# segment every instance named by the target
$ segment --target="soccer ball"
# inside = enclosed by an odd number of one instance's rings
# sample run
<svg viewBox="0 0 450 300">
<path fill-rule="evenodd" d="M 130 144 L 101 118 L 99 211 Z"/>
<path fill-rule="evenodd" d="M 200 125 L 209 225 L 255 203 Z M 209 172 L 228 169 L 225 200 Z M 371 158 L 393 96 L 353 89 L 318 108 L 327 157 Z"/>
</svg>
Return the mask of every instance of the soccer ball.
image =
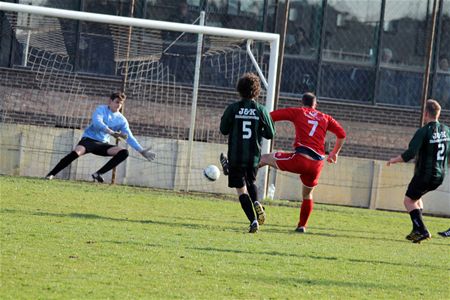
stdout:
<svg viewBox="0 0 450 300">
<path fill-rule="evenodd" d="M 220 176 L 220 171 L 218 167 L 214 165 L 208 165 L 203 171 L 204 176 L 210 181 L 216 181 Z"/>
</svg>

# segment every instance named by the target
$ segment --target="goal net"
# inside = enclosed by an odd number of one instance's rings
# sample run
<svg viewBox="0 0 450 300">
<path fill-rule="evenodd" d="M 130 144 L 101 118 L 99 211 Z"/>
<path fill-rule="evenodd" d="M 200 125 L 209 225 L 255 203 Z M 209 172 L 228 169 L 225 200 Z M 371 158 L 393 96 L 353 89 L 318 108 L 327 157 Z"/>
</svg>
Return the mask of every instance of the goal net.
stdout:
<svg viewBox="0 0 450 300">
<path fill-rule="evenodd" d="M 263 83 L 263 94 L 258 100 L 272 110 L 273 104 L 278 45 L 278 35 L 273 34 L 200 26 L 205 18 L 201 15 L 196 24 L 181 24 L 55 9 L 0 2 L 2 25 L 8 27 L 15 66 L 6 72 L 17 80 L 2 81 L 1 106 L 1 153 L 0 169 L 2 174 L 43 177 L 66 155 L 72 150 L 91 121 L 91 115 L 98 105 L 107 104 L 111 93 L 124 90 L 127 96 L 123 111 L 133 133 L 143 147 L 151 146 L 158 156 L 150 163 L 123 141 L 118 144 L 130 150 L 130 157 L 116 168 L 115 183 L 187 191 L 229 193 L 226 177 L 222 176 L 215 182 L 208 182 L 203 175 L 203 169 L 211 163 L 220 167 L 219 154 L 227 151 L 227 138 L 219 132 L 220 118 L 227 105 L 240 99 L 235 90 L 236 80 L 246 72 L 259 73 Z M 62 179 L 91 180 L 91 175 L 110 159 L 89 154 L 79 158 L 55 177 Z M 86 68 L 106 70 L 108 76 L 91 76 L 76 67 L 82 66 L 83 54 L 95 57 Z M 102 28 L 102 30 L 82 31 L 76 35 L 74 28 Z M 113 62 L 106 62 L 107 50 L 112 48 Z M 107 172 L 104 179 L 111 182 L 113 172 Z M 266 178 L 264 169 L 259 179 L 263 184 Z M 270 145 L 265 141 L 263 150 L 268 151 Z"/>
</svg>

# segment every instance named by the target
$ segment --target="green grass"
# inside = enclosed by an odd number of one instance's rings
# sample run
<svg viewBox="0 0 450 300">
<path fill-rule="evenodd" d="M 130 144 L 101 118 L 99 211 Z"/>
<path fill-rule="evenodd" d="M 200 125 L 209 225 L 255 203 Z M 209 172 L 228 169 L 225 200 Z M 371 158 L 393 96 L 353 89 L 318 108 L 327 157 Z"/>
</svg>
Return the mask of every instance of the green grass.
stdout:
<svg viewBox="0 0 450 300">
<path fill-rule="evenodd" d="M 138 188 L 56 180 L 52 181 L 12 177 L 0 177 L 1 205 L 1 276 L 0 299 L 142 299 L 325 299 L 446 299 L 449 295 L 449 241 L 438 236 L 419 245 L 408 242 L 403 238 L 410 230 L 410 220 L 407 214 L 316 204 L 310 223 L 309 232 L 303 235 L 293 232 L 298 218 L 298 203 L 294 207 L 267 205 L 268 221 L 257 234 L 247 234 L 248 224 L 238 202 L 209 197 Z M 425 217 L 425 221 L 432 233 L 448 228 L 450 219 Z"/>
</svg>

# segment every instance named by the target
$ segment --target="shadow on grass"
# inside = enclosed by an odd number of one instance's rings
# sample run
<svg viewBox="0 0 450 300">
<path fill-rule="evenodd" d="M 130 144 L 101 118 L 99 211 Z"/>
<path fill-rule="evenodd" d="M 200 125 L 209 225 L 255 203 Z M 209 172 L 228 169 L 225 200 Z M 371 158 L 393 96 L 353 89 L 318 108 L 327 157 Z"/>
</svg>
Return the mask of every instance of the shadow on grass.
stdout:
<svg viewBox="0 0 450 300">
<path fill-rule="evenodd" d="M 257 281 L 261 281 L 262 277 L 264 277 L 264 281 L 268 282 L 271 284 L 278 284 L 303 288 L 316 286 L 320 286 L 329 287 L 331 291 L 333 287 L 350 288 L 358 290 L 364 290 L 366 295 L 370 297 L 370 289 L 377 290 L 377 291 L 382 290 L 404 290 L 409 291 L 414 288 L 407 285 L 400 286 L 396 284 L 389 284 L 384 281 L 379 283 L 367 282 L 357 281 L 359 282 L 351 281 L 340 280 L 320 279 L 310 279 L 294 277 L 284 277 L 266 276 L 259 274 L 253 275 L 254 279 L 251 279 L 252 275 L 246 274 L 244 280 Z M 337 294 L 335 298 L 340 298 Z M 420 290 L 420 287 L 414 290 Z M 348 298 L 353 298 L 349 296 Z"/>
<path fill-rule="evenodd" d="M 201 229 L 209 229 L 216 228 L 216 225 L 205 224 L 187 223 L 168 222 L 164 221 L 148 220 L 136 220 L 125 218 L 118 218 L 103 216 L 95 214 L 77 213 L 63 213 L 41 212 L 43 211 L 34 212 L 21 210 L 3 209 L 0 212 L 1 213 L 15 213 L 32 215 L 37 216 L 49 217 L 68 218 L 89 219 L 123 222 L 158 225 L 174 227 L 178 228 Z M 219 230 L 223 231 L 242 232 L 242 228 L 231 227 L 227 227 L 221 226 Z"/>
<path fill-rule="evenodd" d="M 447 270 L 445 266 L 441 267 L 433 265 L 420 264 L 400 263 L 392 262 L 388 261 L 374 260 L 366 260 L 360 259 L 342 258 L 331 256 L 321 256 L 305 254 L 293 253 L 285 253 L 277 251 L 255 251 L 249 252 L 244 250 L 234 249 L 217 248 L 209 247 L 192 247 L 187 249 L 203 251 L 231 253 L 242 254 L 247 254 L 252 256 L 259 255 L 279 256 L 290 257 L 295 257 L 305 259 L 305 258 L 318 260 L 339 261 L 346 261 L 351 263 L 376 264 L 398 266 L 416 268 L 423 268 Z"/>
<path fill-rule="evenodd" d="M 293 253 L 287 253 L 276 251 L 254 251 L 250 252 L 246 250 L 234 249 L 215 248 L 211 247 L 185 247 L 188 249 L 200 251 L 223 252 L 229 253 L 244 254 L 248 254 L 252 256 L 257 255 L 281 256 L 287 257 L 308 258 L 324 260 L 338 260 L 338 258 L 333 256 L 319 256 L 303 254 Z"/>
</svg>

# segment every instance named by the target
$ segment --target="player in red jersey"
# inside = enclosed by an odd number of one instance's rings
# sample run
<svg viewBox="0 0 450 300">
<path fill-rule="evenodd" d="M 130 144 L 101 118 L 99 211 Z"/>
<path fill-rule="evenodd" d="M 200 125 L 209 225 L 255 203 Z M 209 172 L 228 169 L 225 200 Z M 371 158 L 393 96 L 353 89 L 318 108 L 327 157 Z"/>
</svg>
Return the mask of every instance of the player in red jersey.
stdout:
<svg viewBox="0 0 450 300">
<path fill-rule="evenodd" d="M 292 152 L 277 152 L 269 154 L 264 154 L 261 158 L 260 167 L 268 165 L 281 170 L 293 173 L 300 174 L 300 178 L 303 184 L 303 189 L 302 193 L 303 199 L 300 211 L 299 221 L 296 231 L 302 233 L 306 231 L 306 226 L 311 213 L 313 209 L 313 202 L 312 193 L 315 186 L 317 185 L 324 162 L 325 156 L 325 141 L 327 130 L 336 135 L 337 139 L 333 149 L 329 154 L 327 160 L 330 163 L 336 163 L 338 155 L 343 145 L 346 135 L 345 131 L 339 123 L 331 116 L 316 110 L 317 102 L 316 96 L 312 93 L 305 93 L 302 98 L 303 107 L 294 107 L 276 110 L 270 113 L 274 122 L 281 121 L 289 121 L 293 123 L 295 127 L 296 136 L 293 145 L 296 151 Z"/>
</svg>

